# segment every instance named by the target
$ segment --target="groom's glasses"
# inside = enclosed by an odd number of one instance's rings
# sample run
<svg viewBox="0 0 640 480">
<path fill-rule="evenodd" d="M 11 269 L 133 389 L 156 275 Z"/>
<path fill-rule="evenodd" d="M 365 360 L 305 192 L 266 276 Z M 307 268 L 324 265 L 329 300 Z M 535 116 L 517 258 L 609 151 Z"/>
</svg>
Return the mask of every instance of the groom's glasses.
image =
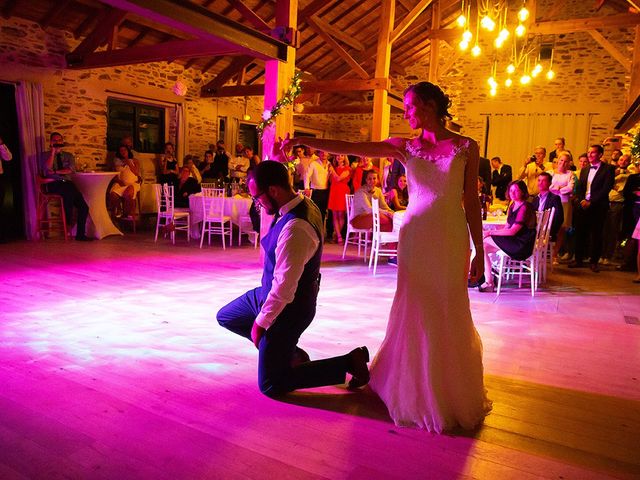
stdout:
<svg viewBox="0 0 640 480">
<path fill-rule="evenodd" d="M 254 196 L 252 195 L 251 197 L 253 201 L 254 205 L 257 210 L 260 210 L 262 207 L 261 202 L 260 204 L 259 198 L 266 192 L 259 192 Z"/>
</svg>

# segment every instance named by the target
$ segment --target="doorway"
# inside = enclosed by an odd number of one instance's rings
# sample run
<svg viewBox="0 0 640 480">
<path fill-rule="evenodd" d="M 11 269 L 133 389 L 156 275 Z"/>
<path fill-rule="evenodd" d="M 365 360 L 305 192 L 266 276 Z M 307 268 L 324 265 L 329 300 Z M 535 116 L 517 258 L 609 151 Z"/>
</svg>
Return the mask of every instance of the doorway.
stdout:
<svg viewBox="0 0 640 480">
<path fill-rule="evenodd" d="M 21 162 L 19 144 L 19 132 L 16 106 L 15 85 L 0 82 L 0 136 L 11 152 L 13 159 L 9 161 L 2 161 L 3 173 L 0 177 L 0 195 L 3 195 L 3 201 L 0 197 L 0 235 L 4 234 L 5 240 L 12 240 L 25 239 L 24 214 L 22 195 L 21 170 Z"/>
</svg>

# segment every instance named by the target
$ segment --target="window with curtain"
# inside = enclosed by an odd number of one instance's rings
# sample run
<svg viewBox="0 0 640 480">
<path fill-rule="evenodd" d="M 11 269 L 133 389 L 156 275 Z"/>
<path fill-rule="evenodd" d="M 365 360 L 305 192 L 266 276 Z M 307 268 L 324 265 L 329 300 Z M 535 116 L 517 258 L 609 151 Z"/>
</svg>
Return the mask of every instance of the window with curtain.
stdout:
<svg viewBox="0 0 640 480">
<path fill-rule="evenodd" d="M 130 102 L 112 98 L 108 98 L 107 103 L 108 113 L 107 136 L 107 149 L 115 152 L 123 137 L 131 134 L 134 144 L 134 149 L 141 153 L 161 153 L 164 147 L 165 139 L 165 108 Z"/>
<path fill-rule="evenodd" d="M 488 158 L 499 156 L 503 162 L 515 167 L 514 172 L 524 164 L 524 160 L 532 155 L 536 146 L 544 146 L 547 150 L 547 157 L 554 148 L 554 140 L 559 137 L 565 137 L 565 146 L 575 157 L 587 149 L 590 134 L 592 113 L 542 113 L 540 114 L 494 114 L 488 115 L 487 128 L 487 143 L 486 154 Z"/>
</svg>

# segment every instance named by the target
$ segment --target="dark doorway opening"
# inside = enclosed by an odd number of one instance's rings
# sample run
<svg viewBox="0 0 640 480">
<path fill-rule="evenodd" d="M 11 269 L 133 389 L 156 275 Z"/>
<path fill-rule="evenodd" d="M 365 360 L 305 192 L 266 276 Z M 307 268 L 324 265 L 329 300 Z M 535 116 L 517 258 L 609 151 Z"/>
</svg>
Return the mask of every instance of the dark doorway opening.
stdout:
<svg viewBox="0 0 640 480">
<path fill-rule="evenodd" d="M 9 161 L 2 161 L 3 173 L 0 177 L 0 240 L 4 234 L 5 240 L 25 239 L 21 175 L 21 161 L 19 145 L 19 130 L 16 106 L 15 91 L 15 85 L 0 82 L 0 136 L 11 152 L 13 159 Z"/>
</svg>

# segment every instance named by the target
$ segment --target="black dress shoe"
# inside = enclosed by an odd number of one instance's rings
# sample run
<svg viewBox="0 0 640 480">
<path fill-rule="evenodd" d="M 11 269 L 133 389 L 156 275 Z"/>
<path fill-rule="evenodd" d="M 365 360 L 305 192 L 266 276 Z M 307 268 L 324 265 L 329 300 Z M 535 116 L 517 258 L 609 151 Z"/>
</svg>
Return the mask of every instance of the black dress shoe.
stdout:
<svg viewBox="0 0 640 480">
<path fill-rule="evenodd" d="M 369 361 L 369 352 L 366 346 L 353 349 L 348 355 L 348 363 L 347 372 L 352 375 L 352 377 L 348 384 L 348 389 L 357 389 L 367 384 L 370 379 L 370 374 L 367 365 Z"/>
<path fill-rule="evenodd" d="M 81 236 L 76 236 L 75 239 L 77 241 L 82 241 L 86 242 L 93 241 L 94 239 L 90 237 L 85 236 L 87 235 L 83 235 Z"/>
<path fill-rule="evenodd" d="M 468 283 L 468 288 L 475 288 L 479 287 L 486 282 L 485 278 L 484 273 L 478 280 L 477 282 L 472 282 L 469 278 Z"/>
</svg>

